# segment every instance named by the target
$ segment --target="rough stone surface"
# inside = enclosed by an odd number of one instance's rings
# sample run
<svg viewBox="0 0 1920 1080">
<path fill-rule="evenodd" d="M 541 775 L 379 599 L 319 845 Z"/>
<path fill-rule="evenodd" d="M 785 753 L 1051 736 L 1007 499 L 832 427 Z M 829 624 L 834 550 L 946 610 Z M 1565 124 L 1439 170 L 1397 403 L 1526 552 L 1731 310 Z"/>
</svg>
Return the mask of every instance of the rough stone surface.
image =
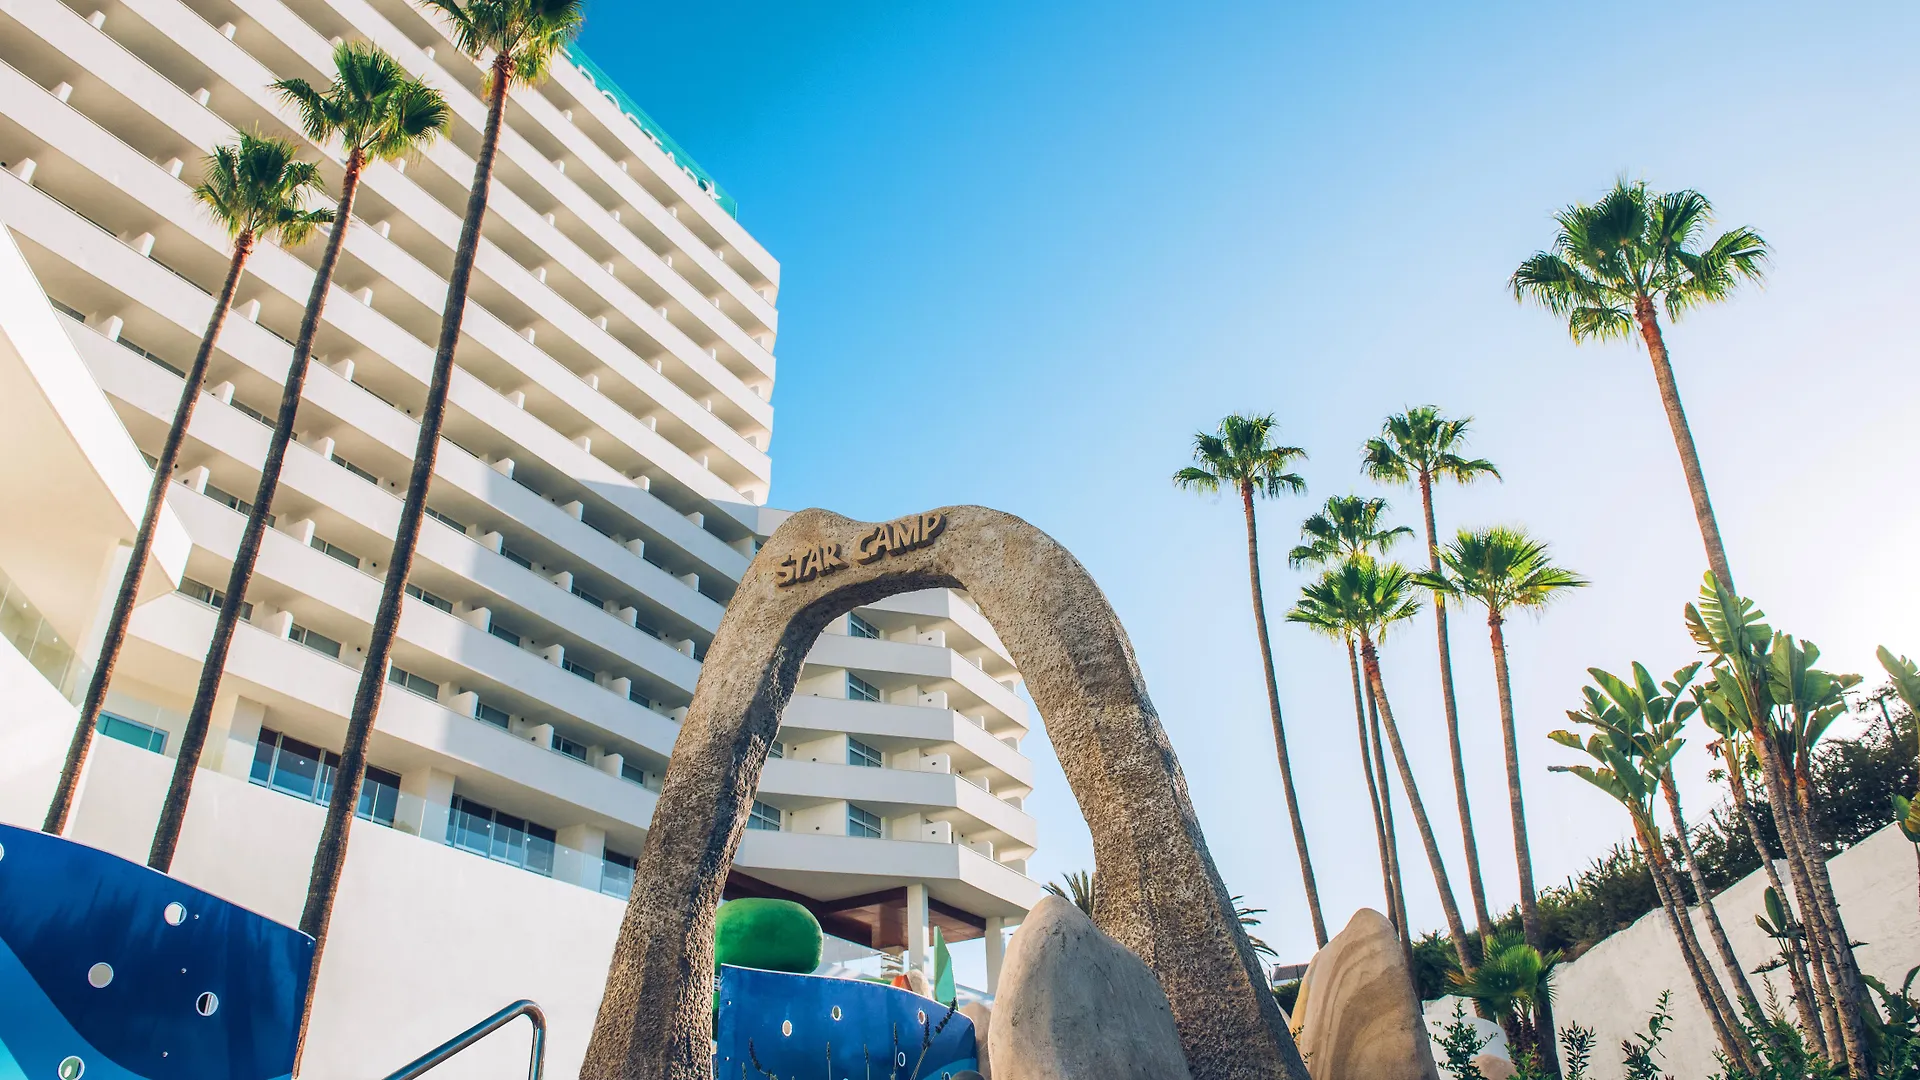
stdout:
<svg viewBox="0 0 1920 1080">
<path fill-rule="evenodd" d="M 992 1023 L 993 1007 L 978 1001 L 959 1006 L 958 1012 L 973 1023 L 976 1035 L 978 1071 L 985 1080 L 992 1080 L 992 1072 L 990 1060 L 990 1036 Z M 959 1080 L 958 1073 L 955 1080 Z"/>
<path fill-rule="evenodd" d="M 1096 928 L 1092 921 L 1068 900 L 1051 896 L 1042 899 L 1013 936 L 1004 961 L 996 1003 L 999 1021 L 989 1033 L 990 1055 L 998 1063 L 1000 1080 L 1186 1080 L 1190 1075 L 1170 1006 L 1152 971 L 1135 955 Z"/>
<path fill-rule="evenodd" d="M 1299 1049 L 1306 1056 L 1313 1080 L 1438 1080 L 1438 1073 L 1420 1011 L 1420 1004 L 1395 930 L 1384 916 L 1370 909 L 1360 909 L 1345 928 L 1316 954 L 1304 979 L 1294 1018 L 1300 1028 Z"/>
<path fill-rule="evenodd" d="M 1147 963 L 1166 992 L 1194 1080 L 1308 1080 L 1305 1069 L 1207 849 L 1176 759 L 1148 695 L 1126 633 L 1086 569 L 1054 540 L 1017 517 L 978 507 L 955 507 L 900 521 L 904 533 L 940 514 L 945 526 L 934 538 L 861 562 L 859 543 L 877 527 L 817 509 L 789 517 L 749 566 L 709 649 L 692 704 L 676 743 L 610 968 L 599 1015 L 581 1073 L 582 1080 L 703 1080 L 710 1075 L 710 992 L 704 982 L 713 965 L 713 914 L 747 818 L 756 783 L 805 656 L 827 623 L 856 607 L 904 592 L 940 587 L 965 590 L 997 631 L 1021 671 L 1091 832 L 1101 887 L 1096 920 L 1101 928 Z M 798 560 L 808 580 L 784 586 Z"/>
</svg>

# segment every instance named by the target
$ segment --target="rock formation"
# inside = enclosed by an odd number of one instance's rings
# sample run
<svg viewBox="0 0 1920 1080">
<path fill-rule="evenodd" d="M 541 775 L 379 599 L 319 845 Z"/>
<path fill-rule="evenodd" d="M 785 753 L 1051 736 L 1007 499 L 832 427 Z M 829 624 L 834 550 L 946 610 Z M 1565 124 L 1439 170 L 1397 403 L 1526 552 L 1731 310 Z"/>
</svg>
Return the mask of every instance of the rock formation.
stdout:
<svg viewBox="0 0 1920 1080">
<path fill-rule="evenodd" d="M 1299 1046 L 1314 1080 L 1438 1080 L 1439 1076 L 1421 1013 L 1418 998 L 1396 931 L 1384 916 L 1370 909 L 1361 909 L 1344 929 L 1316 954 L 1304 978 L 1292 1017 L 1299 1031 Z"/>
<path fill-rule="evenodd" d="M 984 1080 L 992 1080 L 992 1071 L 990 1061 L 990 1036 L 993 1012 L 993 1007 L 983 1003 L 974 1002 L 960 1006 L 958 1012 L 973 1023 L 976 1035 L 978 1070 Z"/>
</svg>

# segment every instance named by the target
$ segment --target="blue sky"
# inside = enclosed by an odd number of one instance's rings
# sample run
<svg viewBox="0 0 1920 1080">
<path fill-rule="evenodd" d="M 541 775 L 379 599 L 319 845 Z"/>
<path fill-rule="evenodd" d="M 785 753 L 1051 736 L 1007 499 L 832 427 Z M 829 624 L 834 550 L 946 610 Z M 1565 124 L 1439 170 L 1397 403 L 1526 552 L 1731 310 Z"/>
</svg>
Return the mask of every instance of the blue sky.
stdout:
<svg viewBox="0 0 1920 1080">
<path fill-rule="evenodd" d="M 1363 490 L 1356 451 L 1388 412 L 1423 402 L 1475 417 L 1475 450 L 1500 464 L 1506 482 L 1440 492 L 1440 527 L 1523 524 L 1594 586 L 1509 630 L 1537 877 L 1560 882 L 1626 834 L 1621 812 L 1545 766 L 1561 757 L 1543 738 L 1577 702 L 1586 667 L 1675 669 L 1693 658 L 1678 617 L 1705 565 L 1644 352 L 1628 344 L 1573 346 L 1545 313 L 1516 306 L 1503 287 L 1514 265 L 1549 239 L 1554 208 L 1598 196 L 1617 174 L 1708 193 L 1725 223 L 1757 226 L 1777 249 L 1769 284 L 1673 327 L 1669 340 L 1737 576 L 1783 628 L 1820 643 L 1835 668 L 1871 672 L 1874 644 L 1920 654 L 1913 564 L 1916 352 L 1909 318 L 1920 287 L 1913 191 L 1919 14 L 1908 5 L 1342 5 L 1081 3 L 620 5 L 599 0 L 582 43 L 740 202 L 742 220 L 783 263 L 772 503 L 879 519 L 947 503 L 982 503 L 1022 515 L 1063 540 L 1092 570 L 1128 626 L 1226 881 L 1271 913 L 1265 935 L 1291 961 L 1313 949 L 1280 798 L 1248 602 L 1238 507 L 1172 490 L 1194 433 L 1230 411 L 1274 411 L 1288 440 L 1307 447 L 1310 494 L 1261 506 L 1270 615 L 1277 622 L 1301 584 L 1283 560 L 1299 521 L 1325 496 Z M 1382 901 L 1342 654 L 1291 626 L 1275 635 L 1284 704 L 1328 921 Z M 1456 617 L 1453 638 L 1476 826 L 1494 903 L 1511 905 L 1515 892 L 1484 620 Z M 1385 643 L 1386 679 L 1463 906 L 1467 903 L 1442 735 L 1431 624 L 1424 616 Z M 1029 804 L 1043 828 L 1036 878 L 1092 864 L 1083 823 L 1042 741 L 1032 740 L 1043 786 Z M 1417 840 L 1402 810 L 1402 852 L 1417 923 L 1443 925 Z M 1684 781 L 1698 816 L 1712 800 L 1703 753 L 1690 746 Z M 1416 498 L 1390 491 L 1400 521 L 1418 527 Z"/>
</svg>

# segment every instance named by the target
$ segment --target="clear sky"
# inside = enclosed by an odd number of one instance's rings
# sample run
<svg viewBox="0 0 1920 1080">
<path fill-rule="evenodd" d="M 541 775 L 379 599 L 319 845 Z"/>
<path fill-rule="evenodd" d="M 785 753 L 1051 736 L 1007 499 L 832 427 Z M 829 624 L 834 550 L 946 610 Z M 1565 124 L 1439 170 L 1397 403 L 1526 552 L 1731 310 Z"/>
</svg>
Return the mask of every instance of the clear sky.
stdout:
<svg viewBox="0 0 1920 1080">
<path fill-rule="evenodd" d="M 1913 547 L 1919 229 L 1913 216 L 1920 12 L 1907 4 L 1350 5 L 1057 3 L 596 3 L 583 44 L 740 202 L 742 220 L 783 263 L 772 503 L 880 519 L 945 503 L 980 503 L 1022 515 L 1063 541 L 1088 565 L 1127 625 L 1227 884 L 1272 911 L 1265 935 L 1290 962 L 1313 950 L 1277 778 L 1250 612 L 1239 507 L 1172 489 L 1195 432 L 1231 411 L 1274 411 L 1287 441 L 1307 447 L 1310 494 L 1261 506 L 1270 615 L 1277 623 L 1301 584 L 1283 559 L 1300 521 L 1325 496 L 1372 489 L 1358 475 L 1358 447 L 1388 412 L 1423 402 L 1475 417 L 1474 450 L 1498 462 L 1506 482 L 1439 492 L 1440 527 L 1523 524 L 1595 584 L 1509 632 L 1537 876 L 1560 882 L 1627 833 L 1622 811 L 1544 766 L 1564 755 L 1543 738 L 1575 704 L 1588 665 L 1670 672 L 1693 658 L 1679 618 L 1705 563 L 1644 351 L 1628 344 L 1574 346 L 1546 313 L 1517 306 L 1503 288 L 1517 262 L 1550 240 L 1553 209 L 1598 196 L 1617 174 L 1706 192 L 1725 223 L 1757 226 L 1777 250 L 1769 284 L 1674 326 L 1668 338 L 1737 577 L 1783 628 L 1820 643 L 1834 668 L 1872 673 L 1874 644 L 1920 654 Z M 1275 631 L 1281 690 L 1327 917 L 1334 926 L 1382 897 L 1342 652 L 1294 627 Z M 1485 621 L 1456 617 L 1453 637 L 1470 782 L 1489 890 L 1501 908 L 1516 897 Z M 1385 676 L 1461 899 L 1467 902 L 1446 760 L 1430 617 L 1387 640 Z M 1036 878 L 1092 864 L 1082 819 L 1041 738 L 1032 739 L 1042 785 L 1029 804 L 1043 829 Z M 1418 925 L 1444 925 L 1415 833 L 1401 810 L 1403 860 Z M 1690 746 L 1683 780 L 1698 815 L 1712 799 L 1703 753 Z M 1419 527 L 1417 497 L 1390 491 L 1398 521 Z"/>
</svg>

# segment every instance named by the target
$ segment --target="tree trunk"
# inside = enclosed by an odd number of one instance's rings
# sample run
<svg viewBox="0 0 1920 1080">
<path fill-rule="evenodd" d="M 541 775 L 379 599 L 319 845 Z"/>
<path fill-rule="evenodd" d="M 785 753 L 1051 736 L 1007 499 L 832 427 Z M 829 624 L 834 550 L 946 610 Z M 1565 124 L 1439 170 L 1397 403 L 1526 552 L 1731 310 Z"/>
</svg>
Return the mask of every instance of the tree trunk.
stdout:
<svg viewBox="0 0 1920 1080">
<path fill-rule="evenodd" d="M 307 996 L 302 1008 L 300 1045 L 296 1050 L 296 1073 L 319 979 L 329 923 L 340 882 L 352 824 L 365 775 L 367 751 L 388 668 L 435 462 L 472 270 L 489 197 L 492 172 L 513 65 L 512 53 L 497 53 L 491 64 L 487 117 L 465 214 L 449 278 L 441 329 L 426 399 L 422 408 L 415 454 L 380 600 L 368 644 L 322 834 L 317 849 L 299 929 L 316 939 Z"/>
<path fill-rule="evenodd" d="M 1539 919 L 1525 811 L 1508 658 L 1503 630 L 1504 618 L 1498 610 L 1489 607 L 1488 620 L 1491 653 L 1494 661 L 1515 857 L 1519 890 L 1518 902 L 1525 941 L 1538 952 L 1546 953 L 1544 934 Z M 1542 1034 L 1539 1050 L 1541 1065 L 1556 1076 L 1560 1071 L 1557 1041 L 1550 997 L 1544 996 L 1535 1006 L 1538 1027 Z"/>
<path fill-rule="evenodd" d="M 186 375 L 175 414 L 156 463 L 145 508 L 130 552 L 129 561 L 105 629 L 97 662 L 80 709 L 76 727 L 42 828 L 46 833 L 62 835 L 73 808 L 81 774 L 119 655 L 124 645 L 159 518 L 197 400 L 204 385 L 213 350 L 229 312 L 247 260 L 256 242 L 253 232 L 243 231 L 235 239 L 229 270 L 217 297 L 196 356 Z"/>
<path fill-rule="evenodd" d="M 1466 933 L 1444 864 L 1419 792 L 1385 692 L 1376 650 L 1369 636 L 1363 632 L 1360 641 L 1363 663 L 1409 804 L 1419 830 L 1463 974 L 1469 974 L 1476 970 L 1466 943 Z"/>
<path fill-rule="evenodd" d="M 1382 819 L 1385 829 L 1394 905 L 1401 917 L 1398 926 L 1404 949 L 1410 966 L 1412 962 L 1412 939 L 1408 922 L 1403 873 L 1398 853 L 1397 830 L 1393 814 L 1390 776 L 1387 769 L 1385 749 L 1379 719 L 1377 701 L 1369 684 L 1366 695 L 1371 733 L 1373 767 L 1380 787 Z"/>
<path fill-rule="evenodd" d="M 1384 894 L 1389 919 L 1397 928 L 1403 920 L 1395 901 L 1393 878 L 1384 821 L 1382 815 L 1381 792 L 1377 782 L 1368 743 L 1368 728 L 1358 658 L 1352 638 L 1348 636 L 1347 642 L 1356 714 L 1356 722 L 1363 769 L 1369 794 L 1381 868 Z"/>
<path fill-rule="evenodd" d="M 1827 1039 L 1832 1019 L 1832 1005 L 1822 977 L 1817 995 L 1811 981 L 1801 946 L 1788 936 L 1783 951 L 1803 1028 L 1814 1048 L 1824 1057 L 1832 1060 L 1836 1054 Z M 1780 879 L 1773 852 L 1766 841 L 1751 807 L 1739 758 L 1741 753 L 1738 745 L 1729 741 L 1727 756 L 1729 785 L 1736 811 L 1760 857 L 1770 885 L 1790 918 L 1798 922 L 1793 913 L 1791 895 Z M 1788 932 L 1797 927 L 1778 928 Z"/>
<path fill-rule="evenodd" d="M 1277 688 L 1277 679 L 1265 613 L 1259 563 L 1252 487 L 1250 483 L 1241 483 L 1240 490 L 1246 522 L 1249 569 L 1254 613 L 1264 668 L 1274 739 L 1286 803 L 1317 946 L 1325 947 L 1328 936 L 1318 896 L 1317 883 L 1311 860 L 1293 779 Z"/>
<path fill-rule="evenodd" d="M 1719 987 L 1718 980 L 1693 934 L 1690 918 L 1676 879 L 1670 878 L 1656 832 L 1636 822 L 1636 833 L 1648 858 L 1649 870 L 1702 1006 L 1712 1023 L 1723 1052 L 1730 1061 L 1754 1075 L 1749 1056 L 1742 1052 L 1746 1040 L 1736 1038 L 1737 1027 L 1729 1023 L 1730 1007 Z"/>
<path fill-rule="evenodd" d="M 1768 785 L 1769 803 L 1785 851 L 1795 894 L 1816 970 L 1823 965 L 1834 1008 L 1831 1031 L 1837 1036 L 1836 1064 L 1858 1076 L 1871 1076 L 1871 1060 L 1860 1015 L 1860 1001 L 1846 977 L 1844 960 L 1850 959 L 1850 947 L 1844 938 L 1837 938 L 1816 895 L 1809 864 L 1818 854 L 1806 851 L 1807 839 L 1799 825 L 1795 802 L 1776 747 L 1765 733 L 1756 731 L 1752 740 Z"/>
<path fill-rule="evenodd" d="M 1493 935 L 1493 928 L 1488 909 L 1467 788 L 1452 668 L 1445 597 L 1437 592 L 1433 596 L 1442 694 L 1453 780 L 1466 864 L 1468 885 L 1483 957 Z M 1441 570 L 1433 504 L 1431 474 L 1423 470 L 1418 474 L 1431 572 L 1438 574 Z"/>
<path fill-rule="evenodd" d="M 1859 1024 L 1865 1041 L 1869 1014 L 1875 1009 L 1861 973 L 1833 889 L 1827 864 L 1826 841 L 1811 807 L 1809 769 L 1810 747 L 1802 747 L 1802 769 L 1791 780 L 1798 826 L 1803 832 L 1803 848 L 1808 856 L 1808 871 L 1825 928 L 1830 936 L 1829 948 L 1835 957 L 1832 972 L 1837 1001 L 1849 1011 L 1841 1022 Z M 1864 1075 L 1872 1074 L 1871 1058 L 1854 1057 L 1855 1062 L 1868 1062 L 1857 1070 Z"/>
<path fill-rule="evenodd" d="M 1710 568 L 1730 597 L 1737 595 L 1696 447 L 1683 407 L 1653 303 L 1649 297 L 1640 296 L 1634 302 L 1634 317 L 1649 353 L 1661 399 L 1681 462 Z"/>
<path fill-rule="evenodd" d="M 1752 989 L 1745 970 L 1731 945 L 1708 890 L 1704 877 L 1695 860 L 1677 790 L 1670 767 L 1662 777 L 1661 786 L 1675 831 L 1675 837 L 1688 871 L 1689 877 L 1720 959 L 1739 1001 L 1746 1024 L 1756 1026 L 1765 1022 L 1766 1015 Z"/>
<path fill-rule="evenodd" d="M 204 747 L 225 666 L 268 523 L 284 459 L 292 438 L 314 340 L 351 216 L 365 154 L 357 146 L 348 155 L 335 221 L 317 269 L 285 379 L 282 398 L 250 514 L 245 525 L 204 662 L 195 697 L 150 850 L 148 865 L 157 871 L 169 872 L 184 824 L 197 769 Z"/>
</svg>

